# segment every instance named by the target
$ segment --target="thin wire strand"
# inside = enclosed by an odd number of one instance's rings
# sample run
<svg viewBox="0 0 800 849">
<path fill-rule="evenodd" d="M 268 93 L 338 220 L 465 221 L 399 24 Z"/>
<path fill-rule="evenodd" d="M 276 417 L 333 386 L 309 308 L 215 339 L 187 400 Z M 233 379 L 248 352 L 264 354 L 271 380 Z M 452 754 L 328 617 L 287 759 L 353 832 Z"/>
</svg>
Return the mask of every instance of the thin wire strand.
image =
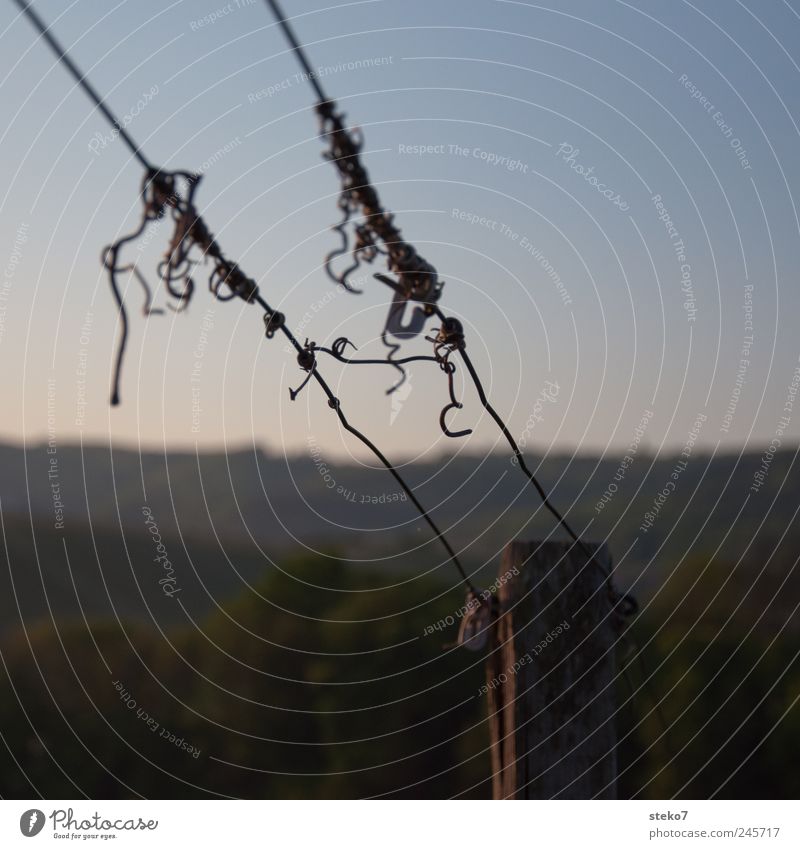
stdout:
<svg viewBox="0 0 800 849">
<path fill-rule="evenodd" d="M 250 303 L 258 303 L 265 312 L 268 338 L 279 327 L 300 355 L 306 352 L 286 325 L 284 316 L 272 308 L 259 293 L 257 285 L 241 271 L 237 263 L 227 260 L 218 244 L 191 202 L 191 193 L 187 203 L 175 190 L 171 194 L 171 205 L 180 210 L 182 216 L 176 223 L 176 234 L 181 225 L 184 229 L 180 238 L 174 237 L 169 262 L 177 250 L 183 264 L 194 245 L 198 245 L 217 263 L 211 280 L 217 279 L 217 288 L 212 290 L 219 298 L 221 284 L 226 283 L 232 293 L 222 299 L 238 296 Z M 314 365 L 310 371 L 327 396 L 329 405 L 336 413 L 343 427 L 367 446 L 397 481 L 443 546 L 470 592 L 477 592 L 452 546 L 395 467 L 382 452 L 366 435 L 350 424 L 343 412 L 339 401 Z M 99 108 L 110 124 L 116 128 L 148 173 L 146 178 L 154 181 L 170 179 L 183 172 L 168 173 L 156 170 L 150 164 L 99 95 L 80 71 L 29 4 L 14 0 L 23 12 L 34 24 L 53 51 Z M 112 285 L 122 321 L 123 343 L 127 339 L 128 321 L 122 297 L 116 286 Z M 134 236 L 128 236 L 113 246 L 113 265 L 116 266 L 116 252 Z M 119 373 L 116 374 L 112 404 L 118 400 Z M 191 294 L 190 288 L 187 293 L 174 293 L 176 297 L 188 299 Z M 121 365 L 124 343 L 118 353 L 118 365 Z M 146 214 L 139 232 L 143 230 L 147 219 Z"/>
<path fill-rule="evenodd" d="M 591 556 L 573 529 L 557 508 L 551 503 L 547 492 L 527 466 L 525 459 L 503 420 L 489 401 L 477 372 L 465 348 L 461 347 L 459 352 L 476 388 L 481 403 L 498 426 L 509 445 L 521 469 L 536 489 L 544 505 L 572 539 L 581 545 L 587 556 Z"/>
<path fill-rule="evenodd" d="M 462 343 L 457 348 L 473 381 L 482 404 L 495 422 L 511 447 L 520 469 L 535 488 L 546 508 L 582 551 L 590 561 L 595 559 L 588 547 L 584 544 L 563 516 L 551 502 L 546 491 L 528 467 L 520 450 L 510 433 L 505 423 L 488 400 L 477 372 Z M 299 61 L 306 72 L 310 82 L 320 102 L 332 106 L 334 102 L 330 100 L 319 85 L 312 71 L 310 62 L 290 23 L 276 0 L 266 0 Z M 431 306 L 431 312 L 439 317 L 444 323 L 446 316 L 434 302 Z M 444 412 L 455 407 L 455 403 L 445 408 Z"/>
<path fill-rule="evenodd" d="M 449 356 L 455 349 L 459 352 L 475 387 L 481 403 L 498 427 L 511 448 L 520 470 L 537 492 L 544 506 L 584 554 L 588 564 L 594 563 L 605 577 L 612 612 L 620 623 L 637 612 L 638 604 L 631 595 L 618 592 L 614 585 L 611 571 L 580 538 L 562 514 L 552 503 L 547 492 L 527 465 L 523 455 L 504 421 L 489 401 L 477 371 L 466 351 L 462 328 L 456 320 L 447 318 L 436 304 L 443 284 L 436 284 L 436 270 L 419 257 L 419 268 L 412 264 L 412 272 L 421 270 L 426 285 L 416 293 L 413 286 L 405 285 L 405 297 L 421 300 L 428 315 L 436 315 L 444 322 L 440 334 L 445 341 L 434 340 L 435 359 L 447 373 L 451 402 L 440 412 L 440 425 L 446 436 L 466 436 L 469 430 L 452 433 L 447 427 L 445 416 L 449 410 L 462 408 L 453 393 L 453 375 Z M 386 220 L 388 227 L 385 240 L 390 258 L 392 244 L 401 237 L 391 223 L 391 216 L 383 210 L 377 192 L 369 181 L 366 171 L 360 164 L 360 134 L 358 141 L 352 140 L 335 110 L 335 103 L 328 98 L 316 79 L 309 60 L 290 23 L 276 0 L 266 0 L 299 61 L 319 101 L 317 109 L 323 120 L 323 128 L 333 140 L 333 153 L 328 156 L 345 179 L 342 197 L 346 202 L 344 219 L 336 229 L 342 236 L 342 248 L 330 254 L 326 262 L 329 273 L 351 292 L 346 277 L 359 263 L 358 242 L 353 252 L 355 265 L 338 278 L 330 271 L 330 259 L 347 251 L 348 240 L 345 228 L 352 212 L 350 203 L 353 189 L 365 208 L 367 222 L 373 221 L 372 215 L 377 214 L 377 221 Z M 405 373 L 398 361 L 391 360 L 399 346 L 387 342 L 385 327 L 381 338 L 393 349 L 386 362 L 400 369 L 404 379 Z M 413 246 L 407 244 L 407 251 L 402 252 L 401 270 L 408 257 L 418 259 Z M 402 287 L 381 275 L 375 275 L 397 291 Z M 654 698 L 655 707 L 666 732 L 666 724 L 659 704 Z M 455 336 L 445 331 L 448 321 L 458 327 Z M 344 362 L 340 352 L 331 354 Z M 375 235 L 382 237 L 382 231 L 378 228 Z M 365 205 L 362 196 L 370 198 Z M 448 352 L 440 356 L 441 348 Z M 374 257 L 373 253 L 367 259 L 371 262 Z"/>
<path fill-rule="evenodd" d="M 413 362 L 437 362 L 436 356 L 428 355 L 414 355 L 395 360 L 379 359 L 371 359 L 349 358 L 344 356 L 341 349 L 336 345 L 343 340 L 349 342 L 342 337 L 335 341 L 331 348 L 321 346 L 317 346 L 315 350 L 329 355 L 338 361 L 345 364 L 352 365 L 389 365 L 394 366 L 398 364 L 405 364 Z"/>
<path fill-rule="evenodd" d="M 313 87 L 318 98 L 322 102 L 327 102 L 328 100 L 319 82 L 315 73 L 310 64 L 303 48 L 296 36 L 289 20 L 283 12 L 280 6 L 276 0 L 266 0 L 267 3 L 293 49 L 306 75 L 309 82 Z"/>
<path fill-rule="evenodd" d="M 341 408 L 340 402 L 316 368 L 312 366 L 311 373 L 328 398 L 329 405 L 336 413 L 343 427 L 355 436 L 371 450 L 398 482 L 434 533 L 444 546 L 470 592 L 477 593 L 476 589 L 465 572 L 455 552 L 447 539 L 430 516 L 428 512 L 421 504 L 413 491 L 407 484 L 394 466 L 368 437 L 349 423 Z M 284 334 L 300 355 L 305 349 L 298 341 L 285 323 L 281 328 Z M 268 304 L 259 294 L 253 299 L 267 311 L 271 309 Z"/>
<path fill-rule="evenodd" d="M 622 605 L 621 616 L 626 617 L 636 612 L 638 606 L 634 598 L 628 594 L 620 594 L 611 587 L 611 572 L 596 556 L 577 534 L 559 510 L 552 504 L 546 491 L 528 467 L 520 450 L 509 431 L 505 423 L 488 400 L 478 374 L 464 347 L 458 349 L 478 393 L 481 403 L 496 423 L 509 444 L 521 470 L 540 495 L 542 503 L 580 549 L 589 562 L 594 562 L 607 578 L 609 585 L 611 602 L 615 612 L 618 605 Z"/>
</svg>

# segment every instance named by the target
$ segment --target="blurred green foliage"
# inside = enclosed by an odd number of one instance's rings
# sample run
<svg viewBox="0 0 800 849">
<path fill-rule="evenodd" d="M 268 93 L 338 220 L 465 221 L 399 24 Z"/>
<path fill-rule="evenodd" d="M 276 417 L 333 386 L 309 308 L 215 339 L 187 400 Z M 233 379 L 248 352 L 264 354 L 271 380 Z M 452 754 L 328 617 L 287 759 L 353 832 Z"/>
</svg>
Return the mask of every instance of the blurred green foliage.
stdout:
<svg viewBox="0 0 800 849">
<path fill-rule="evenodd" d="M 163 631 L 127 621 L 63 622 L 37 625 L 7 636 L 2 645 L 0 724 L 6 751 L 0 752 L 0 793 L 6 797 L 128 797 L 191 797 L 206 794 L 241 797 L 326 797 L 487 795 L 488 760 L 484 702 L 476 695 L 484 676 L 481 656 L 443 647 L 443 632 L 423 637 L 426 626 L 456 611 L 464 599 L 429 579 L 411 580 L 383 590 L 364 589 L 377 584 L 365 570 L 353 570 L 327 558 L 285 562 L 262 582 L 193 627 Z M 197 758 L 161 735 L 163 728 L 201 752 Z M 123 696 L 136 701 L 129 708 Z"/>
<path fill-rule="evenodd" d="M 4 637 L 0 673 L 0 792 L 3 797 L 195 797 L 200 795 L 268 798 L 443 797 L 491 795 L 485 698 L 477 694 L 484 677 L 482 654 L 447 648 L 455 629 L 422 636 L 427 626 L 458 610 L 464 598 L 432 578 L 400 579 L 397 585 L 374 591 L 377 575 L 322 557 L 284 562 L 254 586 L 201 621 L 167 631 L 140 622 L 71 620 L 26 627 Z M 643 659 L 629 669 L 636 697 L 620 682 L 619 731 L 620 796 L 702 798 L 717 792 L 720 797 L 797 798 L 800 780 L 796 770 L 800 712 L 794 702 L 800 692 L 800 669 L 797 663 L 797 581 L 793 564 L 751 560 L 736 565 L 700 558 L 680 563 L 634 624 Z M 671 728 L 667 740 L 652 705 L 654 693 Z M 651 693 L 640 686 L 649 675 Z"/>
</svg>

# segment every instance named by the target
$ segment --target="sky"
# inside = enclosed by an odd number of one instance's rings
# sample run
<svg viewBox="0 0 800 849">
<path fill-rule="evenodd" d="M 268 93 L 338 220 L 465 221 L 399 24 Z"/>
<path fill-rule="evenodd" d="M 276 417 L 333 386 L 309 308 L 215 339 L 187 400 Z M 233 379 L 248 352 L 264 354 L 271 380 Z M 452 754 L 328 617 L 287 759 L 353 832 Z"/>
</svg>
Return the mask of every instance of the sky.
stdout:
<svg viewBox="0 0 800 849">
<path fill-rule="evenodd" d="M 766 449 L 794 445 L 800 432 L 800 335 L 797 331 L 800 230 L 797 207 L 800 32 L 800 3 L 571 0 L 543 5 L 507 0 L 318 3 L 285 2 L 323 86 L 364 135 L 363 161 L 398 226 L 445 281 L 441 309 L 463 321 L 469 353 L 515 440 L 531 453 Z M 125 254 L 156 287 L 153 306 L 164 313 L 142 316 L 143 295 L 135 280 L 125 292 L 132 322 L 119 407 L 107 404 L 119 321 L 100 259 L 102 248 L 138 224 L 142 168 L 11 1 L 0 4 L 0 93 L 5 121 L 0 133 L 0 343 L 3 441 L 111 442 L 157 449 L 256 445 L 275 452 L 307 452 L 312 443 L 333 457 L 366 457 L 312 383 L 292 402 L 288 392 L 304 378 L 283 338 L 266 339 L 258 306 L 214 300 L 199 266 L 196 291 L 186 312 L 173 313 L 155 268 L 170 238 L 165 222 Z M 324 157 L 310 88 L 262 0 L 90 3 L 37 0 L 35 7 L 153 163 L 203 174 L 196 201 L 227 255 L 236 259 L 300 338 L 324 344 L 346 335 L 364 356 L 379 356 L 391 292 L 371 274 L 385 270 L 379 261 L 356 272 L 362 295 L 349 295 L 328 278 L 321 263 L 336 244 L 338 177 Z M 447 379 L 434 363 L 414 363 L 402 391 L 387 396 L 393 369 L 320 362 L 348 417 L 395 457 L 501 449 L 501 437 L 459 367 L 454 385 L 464 407 L 448 418 L 451 428 L 473 430 L 467 438 L 449 440 L 439 428 L 439 412 L 447 400 Z M 405 354 L 432 352 L 423 335 L 402 342 Z"/>
</svg>

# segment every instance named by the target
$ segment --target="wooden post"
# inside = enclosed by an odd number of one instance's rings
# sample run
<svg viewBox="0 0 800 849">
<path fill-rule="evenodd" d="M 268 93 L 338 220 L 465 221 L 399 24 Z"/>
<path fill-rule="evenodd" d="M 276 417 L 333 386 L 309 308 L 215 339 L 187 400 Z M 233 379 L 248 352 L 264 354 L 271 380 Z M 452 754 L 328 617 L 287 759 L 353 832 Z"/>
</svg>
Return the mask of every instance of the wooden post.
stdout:
<svg viewBox="0 0 800 849">
<path fill-rule="evenodd" d="M 567 542 L 511 542 L 505 549 L 498 582 L 498 617 L 491 631 L 492 650 L 487 667 L 494 799 L 571 799 L 616 798 L 615 665 L 613 648 L 617 637 L 604 575 L 595 562 L 587 566 L 586 557 L 577 546 Z M 607 547 L 585 544 L 608 570 L 612 563 Z"/>
</svg>

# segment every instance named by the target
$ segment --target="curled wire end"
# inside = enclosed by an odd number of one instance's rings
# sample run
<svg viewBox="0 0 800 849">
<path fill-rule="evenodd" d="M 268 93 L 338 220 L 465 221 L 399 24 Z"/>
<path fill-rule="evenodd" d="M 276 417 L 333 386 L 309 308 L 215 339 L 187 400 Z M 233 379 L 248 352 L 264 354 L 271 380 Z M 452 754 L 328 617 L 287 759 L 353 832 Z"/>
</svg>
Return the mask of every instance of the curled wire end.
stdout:
<svg viewBox="0 0 800 849">
<path fill-rule="evenodd" d="M 303 381 L 300 386 L 295 389 L 289 388 L 290 401 L 295 401 L 304 387 L 307 385 L 313 375 L 312 373 L 309 373 Z"/>
<path fill-rule="evenodd" d="M 402 374 L 401 378 L 394 384 L 384 391 L 387 396 L 389 396 L 396 392 L 399 388 L 403 386 L 407 379 L 407 374 L 405 370 L 400 366 L 393 363 L 391 364 L 399 370 Z"/>
<path fill-rule="evenodd" d="M 267 339 L 272 339 L 277 331 L 281 329 L 285 324 L 285 314 L 275 311 L 265 313 L 263 317 L 265 325 L 265 335 Z"/>
<path fill-rule="evenodd" d="M 120 395 L 119 388 L 121 380 L 121 375 L 128 334 L 128 322 L 127 313 L 112 270 L 110 272 L 111 278 L 111 287 L 118 306 L 120 325 L 120 334 L 114 364 L 114 371 L 112 381 L 112 385 L 111 406 L 118 406 L 120 402 Z"/>
<path fill-rule="evenodd" d="M 356 288 L 349 282 L 348 277 L 358 268 L 359 264 L 357 261 L 338 274 L 333 268 L 333 260 L 347 252 L 347 245 L 345 244 L 344 248 L 332 251 L 326 256 L 324 264 L 326 272 L 331 280 L 342 287 L 350 293 L 358 295 L 363 294 L 362 290 Z"/>
<path fill-rule="evenodd" d="M 124 266 L 119 266 L 119 256 L 124 246 L 140 237 L 149 223 L 163 218 L 167 209 L 176 206 L 177 200 L 175 181 L 177 177 L 188 176 L 181 172 L 164 172 L 148 169 L 142 181 L 141 193 L 143 205 L 141 218 L 138 226 L 132 233 L 122 236 L 102 251 L 101 260 L 103 267 L 108 271 L 110 288 L 118 308 L 120 324 L 120 335 L 115 360 L 112 392 L 110 402 L 112 406 L 118 406 L 120 402 L 120 390 L 121 374 L 128 335 L 128 318 L 118 279 L 119 273 L 132 272 L 145 291 L 144 315 L 148 315 L 163 311 L 153 309 L 151 290 L 145 278 L 139 271 L 135 263 Z M 189 280 L 180 296 L 187 299 L 191 294 L 191 280 Z M 196 185 L 196 179 L 192 178 L 192 185 Z"/>
<path fill-rule="evenodd" d="M 447 376 L 449 401 L 440 412 L 439 422 L 442 433 L 451 438 L 460 438 L 472 434 L 472 429 L 466 429 L 459 431 L 451 431 L 447 425 L 446 418 L 449 411 L 462 409 L 463 405 L 455 396 L 454 376 L 456 369 L 455 363 L 451 362 L 449 358 L 454 351 L 464 349 L 463 330 L 461 323 L 456 318 L 445 318 L 435 337 L 424 337 L 434 345 L 434 356 L 440 367 Z"/>
<path fill-rule="evenodd" d="M 467 436 L 473 432 L 472 429 L 466 429 L 458 431 L 452 431 L 447 427 L 446 420 L 447 413 L 452 409 L 462 409 L 463 404 L 458 402 L 451 402 L 442 409 L 439 420 L 440 426 L 444 434 L 451 438 L 459 438 Z"/>
<path fill-rule="evenodd" d="M 354 343 L 353 343 L 346 337 L 339 337 L 331 344 L 331 350 L 335 358 L 340 359 L 344 359 L 344 352 L 347 345 L 350 345 L 354 350 L 358 350 Z"/>
<path fill-rule="evenodd" d="M 410 329 L 402 326 L 402 319 L 407 303 L 399 284 L 391 278 L 381 273 L 376 273 L 374 277 L 388 286 L 396 293 L 390 306 L 386 321 L 380 337 L 382 342 L 389 350 L 386 361 L 399 371 L 401 375 L 397 382 L 386 390 L 386 395 L 390 395 L 397 391 L 405 382 L 407 378 L 406 370 L 399 364 L 394 361 L 394 357 L 402 346 L 397 342 L 390 341 L 389 335 L 398 338 L 412 338 L 421 330 L 426 318 L 422 318 L 422 323 L 418 324 L 420 316 L 415 313 L 411 323 L 415 325 L 413 332 L 406 332 Z"/>
<path fill-rule="evenodd" d="M 194 282 L 191 280 L 187 280 L 187 284 L 182 292 L 175 290 L 170 290 L 170 293 L 177 303 L 177 306 L 168 301 L 168 306 L 173 312 L 178 313 L 184 312 L 188 308 L 194 289 Z"/>
<path fill-rule="evenodd" d="M 358 295 L 363 294 L 363 290 L 355 288 L 349 280 L 350 275 L 358 269 L 360 265 L 360 260 L 357 256 L 354 262 L 340 273 L 338 274 L 332 274 L 334 280 L 347 291 L 352 294 Z"/>
<path fill-rule="evenodd" d="M 115 357 L 111 399 L 110 404 L 117 407 L 120 403 L 120 394 L 119 390 L 122 369 L 128 336 L 128 319 L 127 312 L 117 279 L 117 270 L 112 262 L 106 265 L 109 275 L 110 286 L 117 305 L 120 325 L 120 334 Z M 112 247 L 110 253 L 116 259 L 116 248 Z"/>
<path fill-rule="evenodd" d="M 141 285 L 145 293 L 145 301 L 143 305 L 142 312 L 145 317 L 152 315 L 164 314 L 164 310 L 160 308 L 154 308 L 152 305 L 152 291 L 145 277 L 139 270 L 137 264 L 129 265 L 125 270 L 130 269 Z"/>
<path fill-rule="evenodd" d="M 144 224 L 135 233 L 121 239 L 104 249 L 101 255 L 102 264 L 108 270 L 109 282 L 113 297 L 117 306 L 120 326 L 120 334 L 114 364 L 114 371 L 112 381 L 112 393 L 110 401 L 112 406 L 118 406 L 120 402 L 119 388 L 123 361 L 127 344 L 128 332 L 128 321 L 127 312 L 118 281 L 117 276 L 121 269 L 117 265 L 119 251 L 126 242 L 136 237 L 143 228 Z"/>
<path fill-rule="evenodd" d="M 346 254 L 350 248 L 350 241 L 347 229 L 348 224 L 352 215 L 352 208 L 347 193 L 341 193 L 338 204 L 343 214 L 342 220 L 331 228 L 340 235 L 341 245 L 327 254 L 324 263 L 325 270 L 331 280 L 344 288 L 352 294 L 362 294 L 361 290 L 354 288 L 348 279 L 349 275 L 359 267 L 359 261 L 354 251 L 355 263 L 339 274 L 333 269 L 333 263 L 337 258 Z"/>
<path fill-rule="evenodd" d="M 459 431 L 452 431 L 447 427 L 446 418 L 448 412 L 453 409 L 459 410 L 463 408 L 463 404 L 455 398 L 454 382 L 455 364 L 445 359 L 441 364 L 442 368 L 448 376 L 448 386 L 450 398 L 450 402 L 442 409 L 439 419 L 440 426 L 444 434 L 451 438 L 459 438 L 467 436 L 472 433 L 472 429 L 466 429 Z"/>
</svg>

